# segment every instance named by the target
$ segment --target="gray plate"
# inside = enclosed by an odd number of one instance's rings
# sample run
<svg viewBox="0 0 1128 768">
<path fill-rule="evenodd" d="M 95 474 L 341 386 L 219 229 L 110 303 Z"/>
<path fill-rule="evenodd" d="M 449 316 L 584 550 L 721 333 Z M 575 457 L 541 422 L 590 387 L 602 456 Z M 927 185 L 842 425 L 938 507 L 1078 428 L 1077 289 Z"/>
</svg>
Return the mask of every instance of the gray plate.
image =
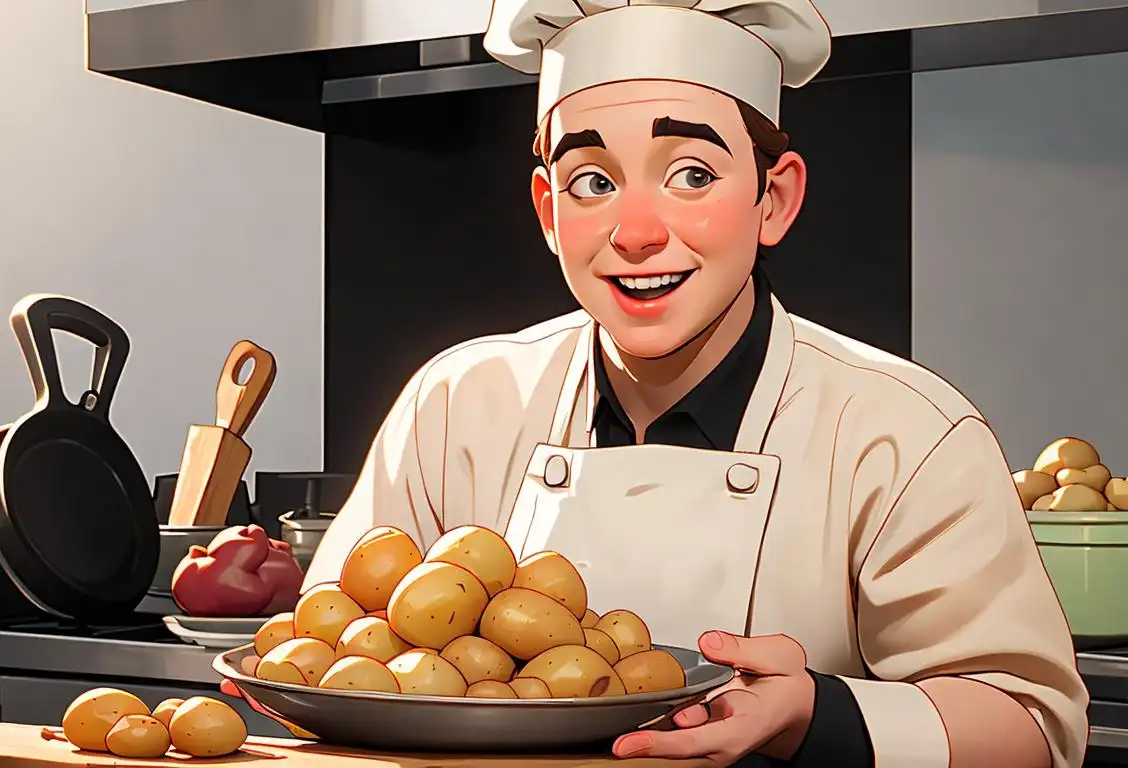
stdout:
<svg viewBox="0 0 1128 768">
<path fill-rule="evenodd" d="M 657 645 L 675 656 L 686 671 L 688 686 L 679 690 L 602 698 L 529 700 L 487 700 L 320 689 L 258 680 L 240 673 L 242 659 L 254 652 L 251 646 L 235 649 L 216 657 L 212 667 L 248 695 L 291 722 L 318 735 L 322 740 L 334 744 L 386 750 L 460 751 L 489 751 L 574 749 L 604 743 L 664 715 L 678 705 L 730 681 L 734 672 L 729 668 L 709 663 L 698 652 Z"/>
</svg>

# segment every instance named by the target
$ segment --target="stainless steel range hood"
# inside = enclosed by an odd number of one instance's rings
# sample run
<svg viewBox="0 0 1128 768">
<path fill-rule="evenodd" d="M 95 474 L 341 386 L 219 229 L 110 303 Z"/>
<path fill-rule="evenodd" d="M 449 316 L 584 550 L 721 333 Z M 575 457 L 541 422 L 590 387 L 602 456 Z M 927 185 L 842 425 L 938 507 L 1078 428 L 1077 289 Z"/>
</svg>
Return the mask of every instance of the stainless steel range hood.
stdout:
<svg viewBox="0 0 1128 768">
<path fill-rule="evenodd" d="M 89 35 L 89 67 L 98 72 L 319 50 L 324 50 L 483 34 L 489 18 L 491 0 L 87 0 Z M 959 25 L 1124 6 L 1128 3 L 1111 0 L 821 0 L 818 5 L 836 36 Z"/>
<path fill-rule="evenodd" d="M 311 99 L 314 79 L 320 105 L 519 85 L 533 81 L 471 52 L 488 21 L 492 0 L 87 0 L 88 68 L 218 103 L 226 103 L 209 90 L 194 87 L 186 70 L 215 72 L 221 66 L 245 61 L 262 89 L 274 89 L 277 104 L 300 95 L 281 93 L 287 86 L 271 74 L 272 62 L 292 68 L 294 59 L 304 57 L 304 74 L 296 79 L 303 99 Z M 835 59 L 848 40 L 885 35 L 903 35 L 907 52 L 903 70 L 916 71 L 1128 50 L 1128 0 L 818 0 L 818 5 L 838 39 Z M 390 48 L 397 50 L 397 67 L 358 64 L 356 56 Z M 316 119 L 295 120 L 259 110 L 259 114 L 315 127 Z M 403 46 L 414 46 L 410 64 L 404 67 Z M 348 66 L 338 66 L 338 58 L 349 59 Z"/>
</svg>

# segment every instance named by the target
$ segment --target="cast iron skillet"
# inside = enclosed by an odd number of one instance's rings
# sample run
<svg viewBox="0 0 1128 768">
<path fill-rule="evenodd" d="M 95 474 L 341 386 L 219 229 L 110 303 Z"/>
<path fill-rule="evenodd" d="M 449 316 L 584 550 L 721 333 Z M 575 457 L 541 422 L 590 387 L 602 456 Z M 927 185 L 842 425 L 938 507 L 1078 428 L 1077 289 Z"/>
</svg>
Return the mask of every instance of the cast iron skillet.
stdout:
<svg viewBox="0 0 1128 768">
<path fill-rule="evenodd" d="M 49 295 L 31 295 L 20 301 L 12 311 L 11 324 L 23 353 L 36 394 L 35 408 L 8 428 L 0 448 L 0 565 L 26 598 L 42 611 L 75 620 L 99 620 L 133 610 L 144 596 L 156 571 L 159 551 L 159 530 L 148 485 L 135 456 L 110 424 L 107 413 L 129 352 L 129 339 L 122 328 L 96 310 L 73 299 Z M 74 405 L 65 398 L 52 330 L 66 331 L 96 345 L 91 386 Z"/>
</svg>

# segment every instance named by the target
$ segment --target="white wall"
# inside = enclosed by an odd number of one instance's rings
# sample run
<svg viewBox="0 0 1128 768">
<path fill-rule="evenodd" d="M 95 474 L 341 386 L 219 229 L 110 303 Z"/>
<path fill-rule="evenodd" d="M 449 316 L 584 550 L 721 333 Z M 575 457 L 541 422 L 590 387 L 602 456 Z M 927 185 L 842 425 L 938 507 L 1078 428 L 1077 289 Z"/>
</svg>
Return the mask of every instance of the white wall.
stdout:
<svg viewBox="0 0 1128 768">
<path fill-rule="evenodd" d="M 83 0 L 5 1 L 0 3 L 0 311 L 30 292 L 59 292 L 90 302 L 125 327 L 134 346 L 110 416 L 138 456 L 148 476 L 177 470 L 188 424 L 214 420 L 214 389 L 228 350 L 240 338 L 250 338 L 275 353 L 279 371 L 274 389 L 247 436 L 255 452 L 252 468 L 285 470 L 318 469 L 322 467 L 322 136 L 85 72 Z M 33 404 L 31 387 L 12 333 L 0 330 L 0 420 L 15 420 Z M 90 351 L 68 337 L 63 361 L 67 392 L 76 396 L 89 381 Z"/>
<path fill-rule="evenodd" d="M 957 385 L 982 409 L 998 435 L 1013 469 L 1029 468 L 1044 443 L 1069 434 L 1093 441 L 1115 476 L 1128 474 L 1128 140 L 1128 54 L 916 75 L 914 85 L 913 356 Z"/>
</svg>

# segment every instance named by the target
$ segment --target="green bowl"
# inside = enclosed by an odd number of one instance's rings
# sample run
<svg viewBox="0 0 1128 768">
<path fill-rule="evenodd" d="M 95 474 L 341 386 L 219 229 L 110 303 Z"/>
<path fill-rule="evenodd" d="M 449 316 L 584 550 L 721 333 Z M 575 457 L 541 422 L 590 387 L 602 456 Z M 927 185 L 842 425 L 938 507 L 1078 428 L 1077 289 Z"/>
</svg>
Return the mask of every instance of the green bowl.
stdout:
<svg viewBox="0 0 1128 768">
<path fill-rule="evenodd" d="M 1125 590 L 1128 580 L 1128 512 L 1027 512 L 1028 520 L 1045 566 L 1054 586 L 1074 637 L 1092 638 L 1128 636 L 1128 595 Z"/>
</svg>

